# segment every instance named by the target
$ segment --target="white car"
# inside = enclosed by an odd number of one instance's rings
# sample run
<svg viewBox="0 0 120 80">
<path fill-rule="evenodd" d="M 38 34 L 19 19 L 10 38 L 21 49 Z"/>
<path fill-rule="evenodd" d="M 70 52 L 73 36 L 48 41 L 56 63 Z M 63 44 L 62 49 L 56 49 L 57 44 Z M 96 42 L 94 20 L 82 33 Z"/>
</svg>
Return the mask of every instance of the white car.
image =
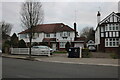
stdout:
<svg viewBox="0 0 120 80">
<path fill-rule="evenodd" d="M 32 48 L 36 49 L 37 51 L 38 49 L 43 51 L 47 50 L 51 50 L 50 51 L 51 56 L 53 51 L 54 53 L 54 50 L 47 46 L 33 46 Z"/>
<path fill-rule="evenodd" d="M 88 47 L 89 51 L 96 51 L 96 48 L 94 46 L 90 46 Z"/>
</svg>

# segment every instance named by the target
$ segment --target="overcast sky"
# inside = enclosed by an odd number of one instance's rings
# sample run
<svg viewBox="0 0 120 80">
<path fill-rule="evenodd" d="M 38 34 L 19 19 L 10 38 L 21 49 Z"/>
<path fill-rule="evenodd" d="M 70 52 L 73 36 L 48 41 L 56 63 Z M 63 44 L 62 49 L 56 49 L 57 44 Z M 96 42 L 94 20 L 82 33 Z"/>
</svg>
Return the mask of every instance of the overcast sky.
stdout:
<svg viewBox="0 0 120 80">
<path fill-rule="evenodd" d="M 105 18 L 108 15 L 112 12 L 118 12 L 118 3 L 116 2 L 42 2 L 44 13 L 44 24 L 49 23 L 64 23 L 64 24 L 69 26 L 73 28 L 73 23 L 76 21 L 77 25 L 77 31 L 80 32 L 80 30 L 87 26 L 93 27 L 95 28 L 97 23 L 97 19 L 96 15 L 98 10 L 100 10 L 101 14 L 101 19 Z M 13 25 L 12 32 L 11 34 L 20 32 L 24 29 L 21 27 L 20 14 L 21 6 L 22 2 L 2 2 L 2 20 L 6 21 L 7 22 L 12 24 Z M 75 11 L 76 13 L 76 19 L 75 18 Z"/>
</svg>

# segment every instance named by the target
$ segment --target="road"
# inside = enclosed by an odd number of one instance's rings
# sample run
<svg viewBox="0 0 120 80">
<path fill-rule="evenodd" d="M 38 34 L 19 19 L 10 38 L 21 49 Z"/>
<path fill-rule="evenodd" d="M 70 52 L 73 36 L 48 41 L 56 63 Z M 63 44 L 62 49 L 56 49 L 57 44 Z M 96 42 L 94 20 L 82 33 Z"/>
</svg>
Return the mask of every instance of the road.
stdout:
<svg viewBox="0 0 120 80">
<path fill-rule="evenodd" d="M 58 63 L 50 62 L 31 61 L 26 60 L 14 59 L 8 58 L 4 58 L 2 59 L 3 65 L 3 72 L 2 74 L 3 78 L 117 78 L 118 76 L 118 67 L 108 66 L 103 66 L 91 65 L 75 64 Z"/>
</svg>

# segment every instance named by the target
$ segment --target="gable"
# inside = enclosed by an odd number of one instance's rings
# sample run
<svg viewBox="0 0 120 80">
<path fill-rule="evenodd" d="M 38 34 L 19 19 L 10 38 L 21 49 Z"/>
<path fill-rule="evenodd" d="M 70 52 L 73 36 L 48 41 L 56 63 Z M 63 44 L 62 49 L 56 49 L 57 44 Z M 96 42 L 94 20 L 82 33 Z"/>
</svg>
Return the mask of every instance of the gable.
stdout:
<svg viewBox="0 0 120 80">
<path fill-rule="evenodd" d="M 113 12 L 112 13 L 102 20 L 99 24 L 99 25 L 105 23 L 107 23 L 118 22 L 116 23 L 120 22 L 120 16 Z"/>
</svg>

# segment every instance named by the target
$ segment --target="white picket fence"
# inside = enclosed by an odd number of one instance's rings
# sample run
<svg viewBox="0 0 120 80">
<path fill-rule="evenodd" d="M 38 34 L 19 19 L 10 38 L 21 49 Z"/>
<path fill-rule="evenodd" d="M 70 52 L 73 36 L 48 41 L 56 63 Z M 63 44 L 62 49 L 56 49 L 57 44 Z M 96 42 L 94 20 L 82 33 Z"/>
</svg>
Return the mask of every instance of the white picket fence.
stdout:
<svg viewBox="0 0 120 80">
<path fill-rule="evenodd" d="M 11 54 L 29 54 L 29 48 L 11 48 Z M 48 49 L 49 50 L 44 50 L 36 49 L 32 48 L 31 51 L 31 55 L 46 55 L 50 56 L 50 50 Z"/>
</svg>

